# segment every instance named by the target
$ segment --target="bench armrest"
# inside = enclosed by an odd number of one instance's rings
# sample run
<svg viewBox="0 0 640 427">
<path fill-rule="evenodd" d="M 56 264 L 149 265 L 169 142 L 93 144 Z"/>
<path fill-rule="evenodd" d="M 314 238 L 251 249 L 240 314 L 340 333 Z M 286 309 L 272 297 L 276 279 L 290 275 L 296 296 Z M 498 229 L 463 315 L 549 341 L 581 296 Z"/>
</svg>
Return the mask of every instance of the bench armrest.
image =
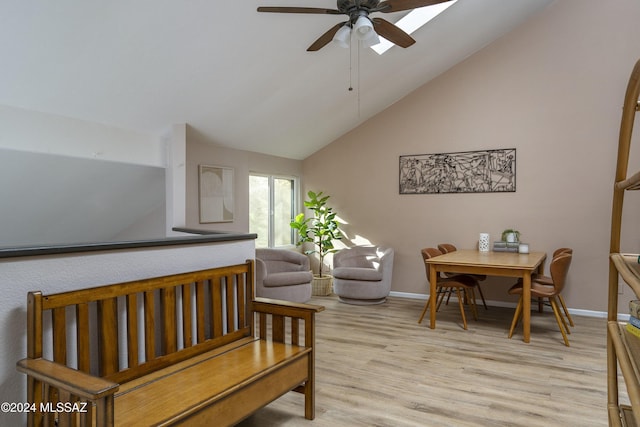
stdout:
<svg viewBox="0 0 640 427">
<path fill-rule="evenodd" d="M 109 395 L 113 395 L 119 388 L 119 384 L 97 377 L 88 374 L 48 360 L 39 358 L 35 359 L 26 358 L 16 362 L 17 370 L 56 388 L 67 391 L 76 396 L 89 400 L 95 401 Z"/>
<path fill-rule="evenodd" d="M 285 330 L 286 326 L 285 318 L 291 318 L 291 332 L 290 337 L 291 343 L 297 345 L 299 342 L 298 324 L 301 319 L 304 323 L 304 346 L 313 349 L 315 342 L 315 313 L 323 311 L 324 307 L 322 306 L 300 303 L 264 298 L 255 298 L 251 303 L 251 310 L 258 315 L 259 335 L 261 339 L 266 339 L 269 335 L 266 328 L 271 328 L 271 339 L 280 342 L 284 342 L 287 335 Z M 269 314 L 272 318 L 272 322 L 266 321 Z"/>
</svg>

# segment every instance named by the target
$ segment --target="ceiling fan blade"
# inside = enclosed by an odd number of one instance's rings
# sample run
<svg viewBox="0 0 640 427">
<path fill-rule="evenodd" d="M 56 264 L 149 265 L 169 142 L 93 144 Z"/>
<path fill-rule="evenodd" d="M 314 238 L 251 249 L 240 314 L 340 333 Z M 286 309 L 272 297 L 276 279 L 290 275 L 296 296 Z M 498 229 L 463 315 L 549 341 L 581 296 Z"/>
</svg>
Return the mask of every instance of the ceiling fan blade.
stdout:
<svg viewBox="0 0 640 427">
<path fill-rule="evenodd" d="M 451 0 L 387 0 L 382 2 L 376 7 L 375 11 L 379 11 L 384 13 L 388 13 L 401 11 L 413 9 L 437 4 L 444 3 Z"/>
<path fill-rule="evenodd" d="M 332 14 L 330 15 L 343 14 L 339 10 L 333 9 L 316 8 L 308 7 L 258 7 L 256 11 L 261 12 L 284 13 L 295 13 L 318 14 Z"/>
<path fill-rule="evenodd" d="M 393 24 L 381 18 L 373 18 L 372 20 L 376 33 L 381 36 L 399 46 L 405 48 L 410 46 L 416 42 L 411 36 L 401 29 Z"/>
<path fill-rule="evenodd" d="M 336 33 L 344 24 L 349 21 L 345 21 L 337 24 L 331 28 L 317 39 L 306 51 L 317 51 L 319 50 L 330 42 L 331 42 L 333 38 Z"/>
</svg>

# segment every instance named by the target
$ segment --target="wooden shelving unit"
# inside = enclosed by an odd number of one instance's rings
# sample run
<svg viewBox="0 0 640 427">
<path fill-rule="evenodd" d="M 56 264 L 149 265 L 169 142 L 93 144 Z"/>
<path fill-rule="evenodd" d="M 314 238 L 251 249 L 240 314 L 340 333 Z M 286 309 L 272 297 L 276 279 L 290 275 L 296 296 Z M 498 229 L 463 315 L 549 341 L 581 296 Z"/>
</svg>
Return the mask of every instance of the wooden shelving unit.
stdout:
<svg viewBox="0 0 640 427">
<path fill-rule="evenodd" d="M 625 191 L 640 190 L 640 172 L 627 176 L 632 132 L 636 112 L 640 111 L 640 59 L 632 71 L 626 91 L 620 130 L 612 212 L 609 272 L 607 355 L 608 381 L 608 413 L 610 426 L 640 426 L 640 339 L 627 331 L 624 324 L 619 323 L 617 319 L 618 309 L 618 285 L 620 277 L 631 288 L 638 299 L 640 299 L 640 255 L 621 253 L 620 244 L 622 229 L 622 216 Z M 629 399 L 631 405 L 620 405 L 619 398 L 618 366 L 622 375 Z"/>
</svg>

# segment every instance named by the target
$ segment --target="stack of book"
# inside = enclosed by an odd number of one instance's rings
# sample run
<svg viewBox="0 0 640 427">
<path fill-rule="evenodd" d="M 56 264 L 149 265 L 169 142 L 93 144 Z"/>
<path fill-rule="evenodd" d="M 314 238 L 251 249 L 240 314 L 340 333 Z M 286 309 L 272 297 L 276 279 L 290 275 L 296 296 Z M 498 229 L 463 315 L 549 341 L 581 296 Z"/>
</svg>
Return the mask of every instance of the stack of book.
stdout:
<svg viewBox="0 0 640 427">
<path fill-rule="evenodd" d="M 640 338 L 640 300 L 633 300 L 629 302 L 630 315 L 629 320 L 626 326 L 627 331 Z"/>
<path fill-rule="evenodd" d="M 519 242 L 494 241 L 493 246 L 493 251 L 500 252 L 518 252 L 519 248 Z"/>
</svg>

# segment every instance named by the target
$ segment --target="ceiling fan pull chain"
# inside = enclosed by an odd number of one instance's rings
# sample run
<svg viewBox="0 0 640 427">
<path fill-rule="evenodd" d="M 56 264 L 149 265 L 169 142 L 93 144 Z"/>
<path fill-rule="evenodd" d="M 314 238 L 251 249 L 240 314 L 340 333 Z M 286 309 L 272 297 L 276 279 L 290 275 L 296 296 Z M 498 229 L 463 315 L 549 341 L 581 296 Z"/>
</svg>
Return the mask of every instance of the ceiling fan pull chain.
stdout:
<svg viewBox="0 0 640 427">
<path fill-rule="evenodd" d="M 357 105 L 358 117 L 359 119 L 361 115 L 360 104 L 360 71 L 360 63 L 361 65 L 360 56 L 360 48 L 362 43 L 359 39 L 358 41 L 357 54 L 357 74 L 356 78 L 357 82 L 356 81 L 357 87 Z"/>
<path fill-rule="evenodd" d="M 349 41 L 349 84 L 348 91 L 353 91 L 352 82 L 352 63 L 353 65 L 352 56 L 352 37 L 350 34 Z"/>
</svg>

